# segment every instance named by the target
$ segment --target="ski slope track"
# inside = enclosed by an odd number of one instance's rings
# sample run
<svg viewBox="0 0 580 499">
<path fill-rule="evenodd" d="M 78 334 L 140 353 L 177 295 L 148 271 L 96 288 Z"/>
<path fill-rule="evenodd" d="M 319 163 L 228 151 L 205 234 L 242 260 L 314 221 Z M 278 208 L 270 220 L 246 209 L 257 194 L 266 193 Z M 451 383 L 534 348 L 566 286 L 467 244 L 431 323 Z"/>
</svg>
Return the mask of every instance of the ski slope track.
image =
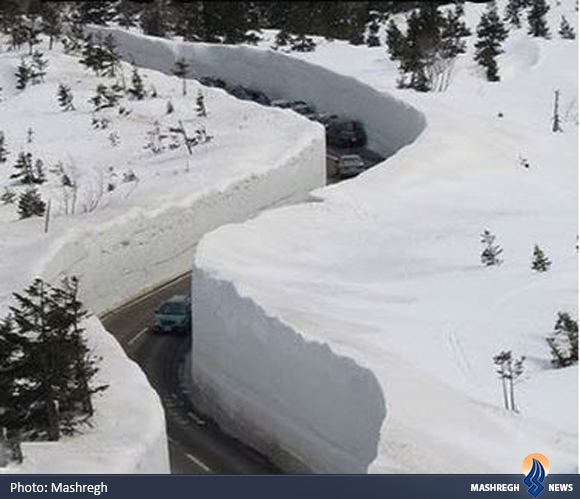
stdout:
<svg viewBox="0 0 580 499">
<path fill-rule="evenodd" d="M 396 88 L 397 68 L 384 54 L 384 46 L 375 49 L 319 40 L 317 51 L 288 58 L 267 49 L 236 48 L 232 51 L 249 70 L 235 80 L 285 98 L 303 98 L 328 111 L 331 103 L 348 108 L 369 128 L 372 144 L 381 154 L 398 153 L 355 179 L 314 191 L 320 201 L 271 210 L 243 224 L 225 226 L 203 237 L 197 248 L 193 272 L 194 333 L 192 370 L 199 400 L 231 431 L 248 438 L 287 470 L 334 473 L 520 473 L 523 458 L 534 451 L 549 456 L 553 473 L 576 473 L 578 468 L 578 368 L 553 369 L 545 338 L 553 329 L 557 312 L 565 310 L 577 318 L 577 112 L 577 41 L 530 38 L 524 29 L 512 30 L 499 60 L 502 82 L 489 84 L 473 60 L 474 36 L 467 39 L 468 52 L 454 62 L 446 92 L 420 93 Z M 492 357 L 504 349 L 526 357 L 524 373 L 515 386 L 517 412 L 505 411 Z M 190 58 L 197 71 L 230 79 L 225 48 L 200 48 L 190 54 L 186 45 L 177 55 Z M 491 230 L 504 250 L 502 266 L 487 268 L 481 264 L 480 233 Z M 530 264 L 533 245 L 539 244 L 554 262 L 548 273 L 532 272 Z M 575 20 L 574 2 L 551 3 L 550 24 L 555 35 L 561 14 Z M 550 132 L 554 88 L 560 88 L 563 133 Z M 466 17 L 473 32 L 485 5 L 466 4 Z M 217 74 L 204 68 L 210 56 L 223 61 Z M 277 68 L 271 74 L 262 60 Z"/>
</svg>

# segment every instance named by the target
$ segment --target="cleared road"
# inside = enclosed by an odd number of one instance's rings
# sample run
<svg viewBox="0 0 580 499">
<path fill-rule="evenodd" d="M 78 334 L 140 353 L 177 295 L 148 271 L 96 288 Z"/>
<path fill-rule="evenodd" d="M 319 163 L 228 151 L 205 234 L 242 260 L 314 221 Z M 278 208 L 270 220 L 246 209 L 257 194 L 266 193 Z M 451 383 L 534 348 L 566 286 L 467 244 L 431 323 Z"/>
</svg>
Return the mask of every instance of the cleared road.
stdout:
<svg viewBox="0 0 580 499">
<path fill-rule="evenodd" d="M 169 297 L 176 294 L 189 294 L 191 281 L 189 275 L 185 275 L 102 317 L 103 324 L 120 342 L 128 355 L 139 364 L 146 374 L 151 384 L 158 393 L 165 408 L 171 465 L 171 471 L 175 474 L 276 474 L 282 472 L 265 458 L 239 441 L 223 433 L 213 422 L 197 412 L 189 400 L 184 381 L 184 367 L 190 351 L 190 336 L 154 335 L 150 329 L 153 319 L 154 310 Z"/>
</svg>

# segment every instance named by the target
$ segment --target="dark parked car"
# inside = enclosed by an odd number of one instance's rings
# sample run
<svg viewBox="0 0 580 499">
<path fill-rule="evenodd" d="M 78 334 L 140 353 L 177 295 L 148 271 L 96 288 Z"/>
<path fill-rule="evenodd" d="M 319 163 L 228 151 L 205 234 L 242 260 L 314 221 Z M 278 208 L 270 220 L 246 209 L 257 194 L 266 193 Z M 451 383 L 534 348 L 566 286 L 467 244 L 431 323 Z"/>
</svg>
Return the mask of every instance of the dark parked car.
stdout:
<svg viewBox="0 0 580 499">
<path fill-rule="evenodd" d="M 189 296 L 183 295 L 175 295 L 161 305 L 155 312 L 153 329 L 155 333 L 173 333 L 173 332 L 185 334 L 189 333 L 191 328 L 191 302 Z"/>
<path fill-rule="evenodd" d="M 228 86 L 227 85 L 224 80 L 221 79 L 216 77 L 208 76 L 204 76 L 199 79 L 199 82 L 204 85 L 210 87 L 215 87 L 224 89 Z"/>
<path fill-rule="evenodd" d="M 352 177 L 356 176 L 361 173 L 365 170 L 365 164 L 363 160 L 359 155 L 355 154 L 348 154 L 346 155 L 342 155 L 339 160 L 337 166 L 337 173 L 339 178 L 343 179 Z"/>
<path fill-rule="evenodd" d="M 360 121 L 352 120 L 339 119 L 330 121 L 327 127 L 327 140 L 328 144 L 337 147 L 345 148 L 358 147 L 363 147 L 366 145 L 367 139 L 363 124 Z"/>
</svg>

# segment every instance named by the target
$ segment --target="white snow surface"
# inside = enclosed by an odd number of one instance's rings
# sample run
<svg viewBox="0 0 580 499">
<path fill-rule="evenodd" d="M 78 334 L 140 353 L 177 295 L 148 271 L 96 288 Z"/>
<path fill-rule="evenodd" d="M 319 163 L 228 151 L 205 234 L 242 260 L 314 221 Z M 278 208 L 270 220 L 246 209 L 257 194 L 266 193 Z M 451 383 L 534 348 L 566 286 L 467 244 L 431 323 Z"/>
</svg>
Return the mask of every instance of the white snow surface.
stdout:
<svg viewBox="0 0 580 499">
<path fill-rule="evenodd" d="M 29 152 L 44 161 L 47 183 L 38 188 L 44 200 L 52 202 L 49 232 L 44 235 L 42 218 L 18 220 L 16 205 L 0 204 L 0 316 L 6 314 L 12 292 L 21 291 L 36 275 L 55 283 L 64 275 L 76 275 L 81 281 L 81 298 L 92 313 L 101 314 L 150 288 L 189 270 L 195 246 L 202 234 L 224 223 L 244 220 L 267 207 L 307 199 L 309 191 L 325 184 L 325 149 L 323 128 L 295 114 L 238 101 L 222 91 L 203 88 L 194 81 L 188 82 L 188 96 L 181 96 L 181 80 L 154 70 L 140 69 L 147 91 L 156 90 L 158 97 L 138 101 L 123 98 L 122 105 L 132 111 L 128 116 L 120 116 L 115 109 L 98 113 L 111 121 L 108 130 L 94 130 L 91 125 L 92 107 L 88 102 L 99 82 L 110 85 L 116 80 L 97 77 L 58 47 L 48 54 L 49 65 L 44 83 L 16 92 L 14 75 L 21 53 L 0 51 L 0 131 L 4 132 L 10 156 L 0 170 L 0 188 L 9 187 L 19 194 L 26 189 L 9 178 L 19 151 Z M 97 355 L 103 356 L 102 374 L 111 384 L 97 407 L 96 423 L 79 437 L 56 444 L 25 444 L 26 462 L 17 472 L 120 473 L 168 473 L 167 444 L 164 417 L 160 402 L 145 378 L 93 318 L 88 333 Z M 190 134 L 202 124 L 214 140 L 195 148 L 190 157 L 183 146 L 157 155 L 144 149 L 147 134 L 158 120 L 165 132 L 181 120 Z M 59 161 L 70 178 L 79 185 L 75 214 L 65 210 L 65 193 L 58 174 L 51 170 Z M 64 113 L 58 107 L 56 95 L 60 81 L 72 87 L 76 111 Z M 140 62 L 154 69 L 159 64 L 154 46 L 165 42 L 149 39 L 149 59 Z M 208 118 L 198 118 L 195 112 L 195 99 L 199 89 L 204 95 Z M 122 179 L 126 172 L 134 172 L 138 180 L 124 183 Z M 120 143 L 113 147 L 108 134 L 116 132 Z M 171 100 L 175 112 L 166 115 L 167 101 Z M 131 65 L 124 64 L 125 78 L 130 79 Z M 31 144 L 27 142 L 28 127 L 34 131 Z"/>
<path fill-rule="evenodd" d="M 530 38 L 523 29 L 511 31 L 499 61 L 502 82 L 487 83 L 472 58 L 474 37 L 468 38 L 468 53 L 456 61 L 448 91 L 422 94 L 396 88 L 397 68 L 385 55 L 385 48 L 354 47 L 342 42 L 321 42 L 315 53 L 292 55 L 300 71 L 304 60 L 369 86 L 373 100 L 379 91 L 387 103 L 400 98 L 425 117 L 427 126 L 418 137 L 409 124 L 394 120 L 384 129 L 410 146 L 355 179 L 315 191 L 320 201 L 272 210 L 242 224 L 223 227 L 205 236 L 197 247 L 193 276 L 194 319 L 193 376 L 199 388 L 198 396 L 232 431 L 251 435 L 256 444 L 282 462 L 318 472 L 421 473 L 520 473 L 523 458 L 534 451 L 548 456 L 553 473 L 575 473 L 578 469 L 578 368 L 552 369 L 545 337 L 552 331 L 558 310 L 577 316 L 577 42 L 559 39 L 557 29 L 562 12 L 575 25 L 574 2 L 550 3 L 551 40 Z M 515 387 L 518 413 L 506 412 L 491 357 L 506 348 L 526 357 L 524 374 Z M 504 264 L 489 269 L 480 263 L 480 233 L 491 230 L 504 250 Z M 535 273 L 530 269 L 532 249 L 537 243 L 554 263 L 547 273 Z M 559 89 L 564 133 L 551 133 L 553 90 Z M 473 29 L 484 6 L 466 4 L 467 17 Z M 311 83 L 309 100 L 325 99 L 326 85 Z M 526 158 L 531 166 L 525 169 L 519 159 Z"/>
</svg>

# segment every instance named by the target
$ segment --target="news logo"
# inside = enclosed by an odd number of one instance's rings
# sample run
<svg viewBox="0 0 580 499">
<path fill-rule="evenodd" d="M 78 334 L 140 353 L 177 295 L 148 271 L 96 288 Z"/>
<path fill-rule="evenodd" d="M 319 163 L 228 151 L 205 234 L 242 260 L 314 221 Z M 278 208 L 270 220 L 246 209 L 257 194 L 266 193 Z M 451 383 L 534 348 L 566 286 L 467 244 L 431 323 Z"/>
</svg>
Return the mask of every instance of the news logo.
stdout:
<svg viewBox="0 0 580 499">
<path fill-rule="evenodd" d="M 524 460 L 522 466 L 522 471 L 526 476 L 524 480 L 525 485 L 528 486 L 528 491 L 533 497 L 537 498 L 538 496 L 545 488 L 542 484 L 546 476 L 550 470 L 550 464 L 547 458 L 543 454 L 535 453 L 527 456 Z"/>
</svg>

